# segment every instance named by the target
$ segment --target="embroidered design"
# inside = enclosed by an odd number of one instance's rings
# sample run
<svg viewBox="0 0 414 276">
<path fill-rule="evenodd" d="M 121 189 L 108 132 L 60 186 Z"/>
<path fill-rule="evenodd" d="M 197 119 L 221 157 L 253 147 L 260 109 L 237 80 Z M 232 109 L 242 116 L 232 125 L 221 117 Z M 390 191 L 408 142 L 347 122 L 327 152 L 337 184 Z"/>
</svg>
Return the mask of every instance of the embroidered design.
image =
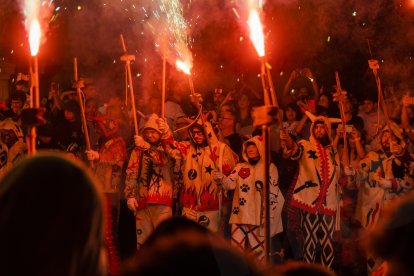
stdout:
<svg viewBox="0 0 414 276">
<path fill-rule="evenodd" d="M 305 183 L 294 190 L 295 195 L 297 193 L 298 193 L 303 190 L 311 187 L 317 187 L 318 185 L 318 184 L 311 181 L 306 181 Z"/>
<path fill-rule="evenodd" d="M 260 192 L 263 188 L 263 182 L 259 180 L 255 182 L 256 191 Z"/>
<path fill-rule="evenodd" d="M 243 179 L 245 179 L 250 176 L 250 169 L 248 168 L 241 168 L 238 173 L 239 176 Z"/>
<path fill-rule="evenodd" d="M 246 202 L 247 202 L 245 198 L 240 198 L 239 201 L 239 205 L 244 206 Z"/>
<path fill-rule="evenodd" d="M 198 160 L 198 156 L 201 156 L 201 152 L 197 152 L 193 154 L 192 153 L 192 158 L 196 159 L 197 160 Z"/>
<path fill-rule="evenodd" d="M 193 179 L 197 178 L 197 171 L 194 169 L 190 169 L 188 173 L 188 178 L 191 180 L 195 180 Z"/>
<path fill-rule="evenodd" d="M 246 184 L 242 184 L 240 187 L 241 191 L 245 193 L 247 193 L 250 189 L 250 187 Z"/>
<path fill-rule="evenodd" d="M 205 173 L 209 173 L 211 176 L 211 174 L 213 170 L 213 169 L 210 164 L 209 166 L 205 167 Z"/>
<path fill-rule="evenodd" d="M 317 152 L 313 150 L 308 150 L 307 153 L 309 154 L 308 158 L 317 159 L 318 157 L 316 155 Z"/>
<path fill-rule="evenodd" d="M 203 226 L 207 228 L 210 223 L 210 219 L 207 216 L 203 215 L 198 218 L 198 223 Z"/>
</svg>

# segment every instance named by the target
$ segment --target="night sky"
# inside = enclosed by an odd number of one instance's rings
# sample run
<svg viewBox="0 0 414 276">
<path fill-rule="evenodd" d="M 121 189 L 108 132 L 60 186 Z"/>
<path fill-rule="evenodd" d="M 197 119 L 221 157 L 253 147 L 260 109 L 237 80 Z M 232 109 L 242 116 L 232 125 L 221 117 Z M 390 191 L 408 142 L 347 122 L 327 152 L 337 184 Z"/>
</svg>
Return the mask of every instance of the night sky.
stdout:
<svg viewBox="0 0 414 276">
<path fill-rule="evenodd" d="M 384 88 L 389 85 L 414 87 L 414 82 L 411 76 L 414 71 L 412 58 L 414 42 L 414 1 L 376 0 L 295 0 L 268 0 L 263 8 L 267 56 L 278 92 L 282 88 L 292 69 L 310 67 L 319 84 L 328 87 L 333 84 L 335 71 L 339 71 L 343 88 L 356 95 L 375 93 L 375 83 L 367 63 L 371 56 L 380 61 L 380 72 Z M 124 65 L 118 58 L 123 54 L 118 34 L 123 33 L 129 52 L 136 55 L 136 61 L 132 67 L 137 94 L 146 97 L 160 90 L 162 65 L 158 43 L 165 27 L 153 11 L 159 11 L 159 0 L 134 1 L 130 0 L 57 0 L 44 2 L 50 8 L 45 12 L 43 28 L 48 28 L 39 55 L 41 87 L 45 87 L 51 81 L 58 81 L 63 88 L 68 87 L 72 77 L 72 61 L 74 56 L 78 57 L 80 76 L 92 77 L 98 89 L 103 94 L 122 93 L 124 86 Z M 196 89 L 203 92 L 210 91 L 217 87 L 228 89 L 240 89 L 244 84 L 260 91 L 260 81 L 258 77 L 260 63 L 256 52 L 249 39 L 246 27 L 243 1 L 203 0 L 182 0 L 182 9 L 187 25 L 188 45 L 194 60 L 193 72 Z M 28 72 L 29 50 L 24 23 L 22 0 L 0 0 L 0 59 L 17 64 L 20 72 Z M 183 81 L 186 77 L 173 66 L 168 67 L 168 78 L 173 81 Z M 371 54 L 368 45 L 368 40 L 371 48 Z"/>
</svg>

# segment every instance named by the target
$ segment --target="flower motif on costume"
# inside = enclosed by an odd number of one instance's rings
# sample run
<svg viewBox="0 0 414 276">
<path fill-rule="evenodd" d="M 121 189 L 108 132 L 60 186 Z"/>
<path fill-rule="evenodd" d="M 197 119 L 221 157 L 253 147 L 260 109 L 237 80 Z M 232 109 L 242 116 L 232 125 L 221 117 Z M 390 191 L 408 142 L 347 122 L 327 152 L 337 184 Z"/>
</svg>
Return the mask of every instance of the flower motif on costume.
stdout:
<svg viewBox="0 0 414 276">
<path fill-rule="evenodd" d="M 245 179 L 250 176 L 250 169 L 248 168 L 241 168 L 239 171 L 238 175 L 243 179 Z"/>
</svg>

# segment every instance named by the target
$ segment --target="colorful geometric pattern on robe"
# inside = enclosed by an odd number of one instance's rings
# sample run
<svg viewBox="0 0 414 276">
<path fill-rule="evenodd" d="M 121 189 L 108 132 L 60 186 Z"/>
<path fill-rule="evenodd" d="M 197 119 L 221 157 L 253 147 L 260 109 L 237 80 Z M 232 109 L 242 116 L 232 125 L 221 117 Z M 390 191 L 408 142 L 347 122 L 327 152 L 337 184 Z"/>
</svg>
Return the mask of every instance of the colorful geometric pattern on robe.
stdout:
<svg viewBox="0 0 414 276">
<path fill-rule="evenodd" d="M 299 142 L 291 156 L 292 160 L 298 160 L 299 164 L 299 173 L 293 191 L 291 204 L 296 207 L 307 211 L 314 214 L 318 212 L 330 215 L 334 215 L 336 211 L 338 200 L 336 190 L 340 175 L 340 167 L 339 156 L 335 148 L 328 146 L 323 147 L 312 135 L 309 141 L 303 139 Z"/>
<path fill-rule="evenodd" d="M 356 217 L 359 219 L 363 227 L 368 228 L 374 227 L 380 218 L 382 209 L 396 198 L 411 192 L 414 188 L 414 179 L 412 171 L 407 166 L 406 170 L 401 177 L 395 177 L 393 171 L 393 167 L 396 163 L 401 164 L 395 155 L 387 156 L 381 150 L 369 152 L 365 158 L 360 161 L 360 168 L 358 171 L 358 176 L 361 180 L 362 185 L 361 185 L 359 194 Z M 391 181 L 391 187 L 387 188 L 380 187 L 378 182 L 382 177 Z"/>
<path fill-rule="evenodd" d="M 232 244 L 243 250 L 249 250 L 249 255 L 253 255 L 259 262 L 263 262 L 265 257 L 264 242 L 264 236 L 260 234 L 259 226 L 236 224 L 232 226 L 232 231 L 231 236 L 232 240 Z"/>
<path fill-rule="evenodd" d="M 318 249 L 319 247 L 321 251 L 320 257 L 322 265 L 331 268 L 334 258 L 333 234 L 335 217 L 327 215 L 321 214 L 314 214 L 303 211 L 301 213 L 302 226 L 304 238 L 304 260 L 308 263 L 315 263 Z"/>
<path fill-rule="evenodd" d="M 127 176 L 126 179 L 125 196 L 128 198 L 136 198 L 138 203 L 138 208 L 141 209 L 145 208 L 148 203 L 172 206 L 173 183 L 172 164 L 161 146 L 159 147 L 153 147 L 149 150 L 144 150 L 137 148 L 134 149 L 131 155 L 126 172 Z"/>
</svg>

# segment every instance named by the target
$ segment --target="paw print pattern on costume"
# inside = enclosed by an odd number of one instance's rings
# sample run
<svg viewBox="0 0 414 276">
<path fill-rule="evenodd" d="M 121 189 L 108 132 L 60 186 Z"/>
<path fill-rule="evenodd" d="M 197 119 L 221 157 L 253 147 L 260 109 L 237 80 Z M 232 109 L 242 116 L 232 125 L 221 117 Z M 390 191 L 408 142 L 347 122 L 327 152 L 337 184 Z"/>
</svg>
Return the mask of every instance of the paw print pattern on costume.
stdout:
<svg viewBox="0 0 414 276">
<path fill-rule="evenodd" d="M 234 207 L 232 213 L 236 215 L 239 214 L 239 207 Z"/>
<path fill-rule="evenodd" d="M 240 198 L 239 201 L 239 205 L 244 206 L 246 202 L 246 199 L 244 198 Z"/>
<path fill-rule="evenodd" d="M 240 187 L 241 191 L 245 193 L 247 193 L 250 189 L 250 187 L 246 184 L 242 184 Z"/>
</svg>

